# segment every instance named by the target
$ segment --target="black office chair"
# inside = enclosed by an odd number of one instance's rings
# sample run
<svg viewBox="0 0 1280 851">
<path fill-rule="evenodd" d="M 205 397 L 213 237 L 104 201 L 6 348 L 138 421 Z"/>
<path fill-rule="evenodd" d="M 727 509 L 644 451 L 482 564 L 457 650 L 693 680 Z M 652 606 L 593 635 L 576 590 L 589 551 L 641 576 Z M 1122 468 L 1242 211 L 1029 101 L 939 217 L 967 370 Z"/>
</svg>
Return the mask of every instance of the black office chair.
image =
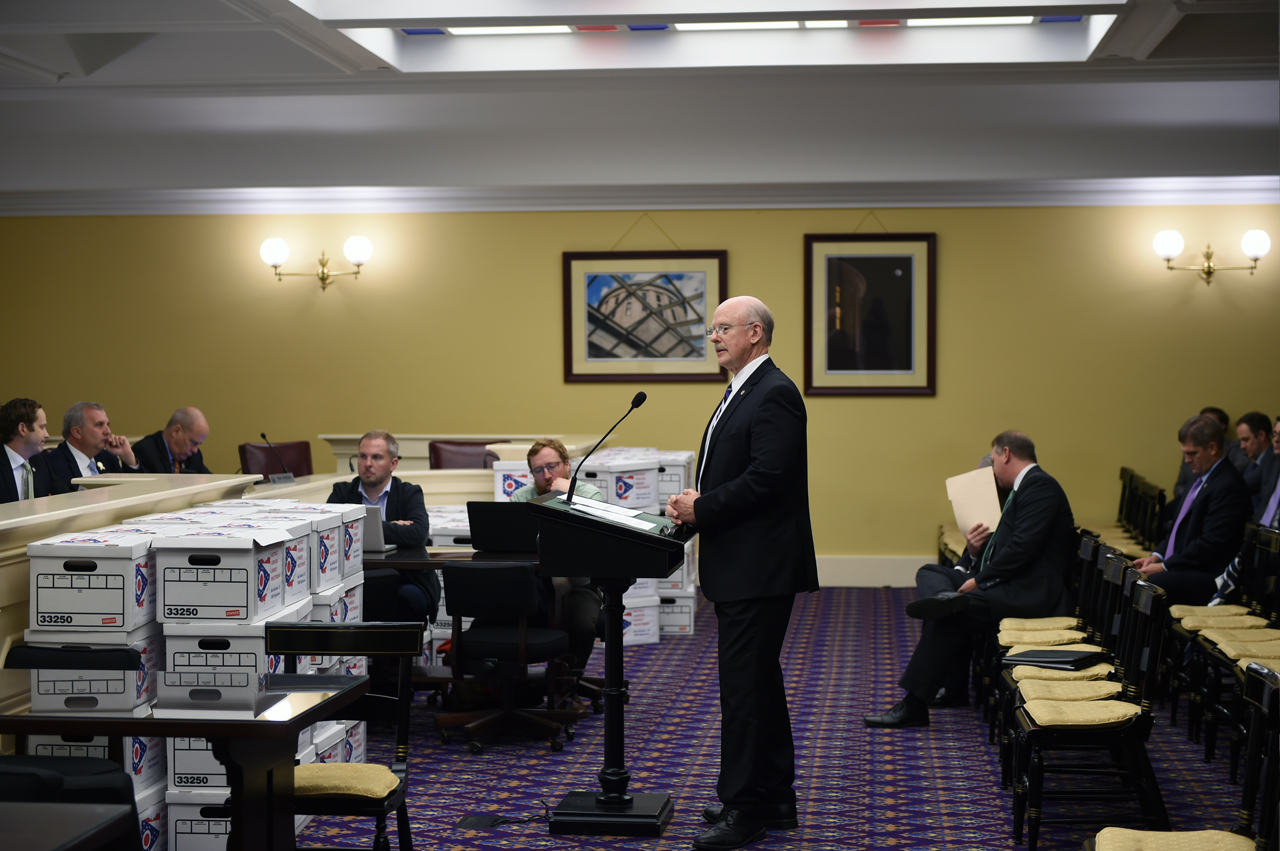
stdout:
<svg viewBox="0 0 1280 851">
<path fill-rule="evenodd" d="M 432 440 L 428 442 L 429 464 L 431 469 L 491 469 L 498 456 L 485 448 L 492 443 L 507 443 L 511 441 L 504 440 Z"/>
<path fill-rule="evenodd" d="M 71 803 L 86 804 L 121 804 L 130 807 L 135 825 L 138 819 L 133 782 L 123 764 L 105 758 L 23 755 L 26 740 L 24 735 L 18 741 L 18 754 L 0 756 L 0 800 L 11 802 Z M 141 667 L 141 656 L 136 649 L 51 648 L 20 646 L 10 649 L 3 666 L 8 669 L 33 669 L 135 671 Z M 102 847 L 108 851 L 142 851 L 140 833 L 131 831 Z"/>
<path fill-rule="evenodd" d="M 395 726 L 395 746 L 391 767 L 372 764 L 318 763 L 296 767 L 294 781 L 295 813 L 301 815 L 360 816 L 376 819 L 373 851 L 391 851 L 387 830 L 387 817 L 396 812 L 398 840 L 400 851 L 412 851 L 413 845 L 406 799 L 408 785 L 409 717 L 412 700 L 410 674 L 413 661 L 421 656 L 423 625 L 415 622 L 374 622 L 366 623 L 272 623 L 265 627 L 265 653 L 285 655 L 286 672 L 295 673 L 298 655 L 366 656 L 398 659 L 397 693 L 394 697 L 370 693 L 344 709 L 341 719 L 388 723 Z"/>
<path fill-rule="evenodd" d="M 293 441 L 272 444 L 260 443 L 243 443 L 238 446 L 241 469 L 246 473 L 262 475 L 263 481 L 268 481 L 270 475 L 284 473 L 286 464 L 288 471 L 297 477 L 314 475 L 310 441 Z"/>
<path fill-rule="evenodd" d="M 443 569 L 446 610 L 453 620 L 454 681 L 462 683 L 468 670 L 476 670 L 481 681 L 496 682 L 502 698 L 499 708 L 436 715 L 435 722 L 445 743 L 450 740 L 450 730 L 461 728 L 476 755 L 484 749 L 474 736 L 489 730 L 512 727 L 548 740 L 553 752 L 564 749 L 558 734 L 573 739 L 573 724 L 585 714 L 585 710 L 518 708 L 517 697 L 530 678 L 529 665 L 546 662 L 565 668 L 561 677 L 557 671 L 544 672 L 548 689 L 548 706 L 558 706 L 558 683 L 571 681 L 567 667 L 554 661 L 568 652 L 568 635 L 562 630 L 528 627 L 528 619 L 538 611 L 537 579 L 533 565 L 519 562 L 444 562 Z M 515 626 L 475 626 L 463 631 L 460 620 L 465 617 L 479 618 L 489 622 L 515 622 Z"/>
</svg>

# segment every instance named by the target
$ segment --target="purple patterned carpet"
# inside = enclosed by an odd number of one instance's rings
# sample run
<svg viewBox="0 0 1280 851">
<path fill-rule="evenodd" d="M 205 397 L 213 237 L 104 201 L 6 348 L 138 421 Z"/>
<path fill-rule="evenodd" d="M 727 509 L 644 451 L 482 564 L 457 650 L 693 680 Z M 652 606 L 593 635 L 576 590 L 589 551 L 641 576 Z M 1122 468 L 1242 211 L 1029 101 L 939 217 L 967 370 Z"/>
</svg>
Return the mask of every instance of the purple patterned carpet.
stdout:
<svg viewBox="0 0 1280 851">
<path fill-rule="evenodd" d="M 797 750 L 801 829 L 774 833 L 753 849 L 1012 849 L 1008 792 L 999 788 L 996 748 L 986 745 L 986 727 L 975 708 L 934 710 L 931 727 L 896 731 L 867 729 L 860 716 L 892 705 L 902 694 L 895 683 L 915 644 L 919 625 L 901 613 L 914 592 L 906 589 L 833 588 L 798 597 L 784 655 Z M 675 817 L 662 838 L 551 837 L 543 820 L 482 831 L 460 831 L 453 826 L 465 815 L 532 816 L 570 791 L 598 789 L 595 775 L 602 763 L 603 716 L 586 717 L 562 753 L 552 753 L 546 743 L 510 737 L 487 741 L 484 754 L 473 757 L 459 737 L 446 746 L 437 738 L 425 700 L 416 708 L 412 758 L 411 820 L 417 849 L 569 849 L 686 848 L 701 829 L 700 812 L 713 798 L 720 746 L 714 615 L 711 605 L 700 599 L 695 634 L 625 651 L 633 701 L 627 708 L 627 759 L 632 791 L 669 792 L 675 803 Z M 1215 764 L 1203 764 L 1201 747 L 1187 742 L 1184 730 L 1168 727 L 1168 710 L 1162 710 L 1149 749 L 1175 829 L 1230 828 L 1239 805 L 1239 788 L 1227 783 L 1225 738 Z M 315 820 L 299 837 L 300 844 L 334 844 L 355 848 L 371 846 L 372 821 L 330 818 Z M 1039 846 L 1046 851 L 1075 849 L 1098 828 L 1043 827 Z M 370 761 L 388 762 L 390 744 L 387 730 L 370 732 Z M 602 665 L 603 653 L 595 653 L 592 668 Z"/>
</svg>

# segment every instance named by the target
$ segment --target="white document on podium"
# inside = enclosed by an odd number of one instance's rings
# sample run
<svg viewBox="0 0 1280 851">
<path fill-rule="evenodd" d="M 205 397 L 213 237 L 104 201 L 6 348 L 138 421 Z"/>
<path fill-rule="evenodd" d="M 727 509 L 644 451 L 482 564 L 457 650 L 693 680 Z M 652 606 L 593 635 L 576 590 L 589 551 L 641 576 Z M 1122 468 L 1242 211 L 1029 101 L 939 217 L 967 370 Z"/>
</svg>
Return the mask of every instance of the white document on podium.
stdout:
<svg viewBox="0 0 1280 851">
<path fill-rule="evenodd" d="M 948 496 L 952 503 L 957 524 L 961 532 L 965 533 L 980 522 L 993 531 L 1000 521 L 1001 511 L 995 480 L 991 468 L 981 468 L 964 474 L 946 479 Z"/>
</svg>

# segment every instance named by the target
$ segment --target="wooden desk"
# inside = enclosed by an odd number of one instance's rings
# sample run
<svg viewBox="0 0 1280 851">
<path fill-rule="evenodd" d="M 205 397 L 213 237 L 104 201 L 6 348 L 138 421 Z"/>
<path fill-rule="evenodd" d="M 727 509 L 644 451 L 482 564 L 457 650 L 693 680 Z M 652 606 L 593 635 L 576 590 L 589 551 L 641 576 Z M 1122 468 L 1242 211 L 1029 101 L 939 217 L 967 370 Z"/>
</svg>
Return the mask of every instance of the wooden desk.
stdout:
<svg viewBox="0 0 1280 851">
<path fill-rule="evenodd" d="M 122 804 L 0 802 L 0 825 L 4 825 L 5 839 L 7 847 L 29 851 L 96 851 L 128 833 L 137 833 L 138 823 L 130 806 Z"/>
<path fill-rule="evenodd" d="M 214 754 L 226 767 L 231 788 L 232 831 L 227 840 L 227 851 L 294 851 L 293 772 L 298 737 L 304 728 L 327 719 L 368 692 L 368 677 L 301 675 L 268 675 L 268 697 L 275 700 L 253 719 L 122 717 L 87 715 L 35 715 L 28 713 L 0 715 L 0 732 L 23 737 L 37 734 L 184 737 L 203 737 L 211 741 Z M 27 670 L 0 670 L 0 683 L 19 677 L 30 680 Z"/>
</svg>

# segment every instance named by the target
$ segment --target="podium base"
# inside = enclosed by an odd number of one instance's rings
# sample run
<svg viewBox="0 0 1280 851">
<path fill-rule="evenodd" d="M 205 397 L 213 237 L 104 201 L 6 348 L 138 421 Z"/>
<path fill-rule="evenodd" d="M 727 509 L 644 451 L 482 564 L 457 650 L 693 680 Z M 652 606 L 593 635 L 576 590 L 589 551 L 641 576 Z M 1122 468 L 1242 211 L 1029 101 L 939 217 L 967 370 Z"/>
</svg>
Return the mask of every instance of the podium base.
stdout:
<svg viewBox="0 0 1280 851">
<path fill-rule="evenodd" d="M 608 806 L 597 803 L 596 792 L 577 791 L 568 793 L 552 811 L 549 823 L 549 833 L 564 835 L 603 835 L 660 837 L 673 816 L 674 808 L 669 795 L 665 793 L 634 793 L 628 806 Z"/>
</svg>

